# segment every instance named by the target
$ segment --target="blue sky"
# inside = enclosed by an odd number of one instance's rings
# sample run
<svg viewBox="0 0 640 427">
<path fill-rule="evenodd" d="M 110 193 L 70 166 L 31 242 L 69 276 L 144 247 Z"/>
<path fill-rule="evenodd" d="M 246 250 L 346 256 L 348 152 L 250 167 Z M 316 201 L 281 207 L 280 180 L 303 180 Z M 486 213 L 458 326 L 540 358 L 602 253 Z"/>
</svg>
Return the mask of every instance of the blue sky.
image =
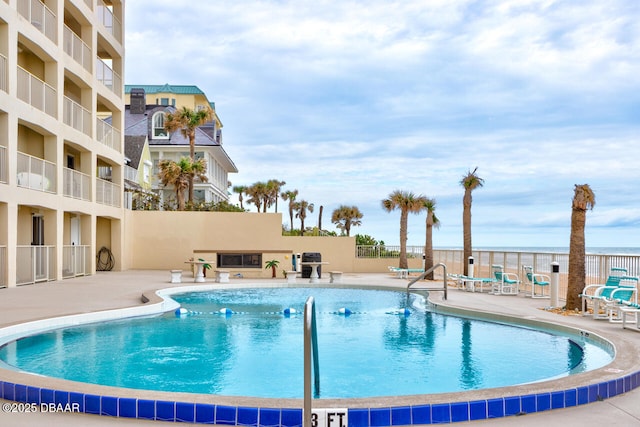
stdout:
<svg viewBox="0 0 640 427">
<path fill-rule="evenodd" d="M 334 230 L 330 213 L 341 204 L 357 205 L 364 215 L 361 226 L 352 228 L 352 233 L 368 234 L 391 245 L 399 243 L 399 212 L 385 213 L 380 202 L 397 188 L 435 198 L 441 226 L 434 234 L 435 247 L 462 247 L 462 176 L 477 167 L 485 186 L 473 192 L 473 246 L 568 246 L 574 184 L 589 184 L 596 195 L 596 206 L 587 213 L 586 246 L 640 246 L 640 31 L 640 2 L 625 0 L 449 0 L 390 1 L 270 0 L 217 1 L 131 0 L 126 2 L 125 84 L 190 84 L 199 86 L 215 104 L 224 126 L 224 147 L 240 171 L 229 176 L 234 185 L 246 185 L 274 178 L 287 182 L 285 189 L 298 189 L 301 197 L 317 207 L 304 224 L 316 225 L 319 205 L 324 206 L 323 228 Z M 408 245 L 424 245 L 425 215 L 410 215 Z"/>
</svg>

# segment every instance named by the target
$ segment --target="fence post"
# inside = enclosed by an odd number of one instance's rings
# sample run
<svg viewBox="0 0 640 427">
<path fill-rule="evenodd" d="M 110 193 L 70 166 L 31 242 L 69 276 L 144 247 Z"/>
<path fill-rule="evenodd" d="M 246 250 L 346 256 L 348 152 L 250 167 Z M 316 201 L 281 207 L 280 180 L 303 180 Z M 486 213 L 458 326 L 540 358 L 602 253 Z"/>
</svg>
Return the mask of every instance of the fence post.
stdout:
<svg viewBox="0 0 640 427">
<path fill-rule="evenodd" d="M 560 270 L 558 262 L 552 262 L 551 267 L 552 275 L 551 273 L 550 294 L 550 306 L 554 308 L 559 306 L 559 294 L 558 296 L 559 288 L 559 270 Z"/>
</svg>

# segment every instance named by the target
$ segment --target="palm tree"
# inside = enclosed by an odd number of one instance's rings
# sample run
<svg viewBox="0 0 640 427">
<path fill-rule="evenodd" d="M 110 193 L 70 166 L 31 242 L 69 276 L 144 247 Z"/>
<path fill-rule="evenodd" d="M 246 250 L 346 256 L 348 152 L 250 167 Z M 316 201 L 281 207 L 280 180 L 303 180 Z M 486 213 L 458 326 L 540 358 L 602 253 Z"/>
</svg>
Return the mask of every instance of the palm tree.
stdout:
<svg viewBox="0 0 640 427">
<path fill-rule="evenodd" d="M 301 222 L 300 235 L 303 236 L 305 227 L 304 226 L 304 222 L 307 216 L 307 212 L 312 213 L 314 209 L 314 204 L 310 203 L 305 200 L 301 200 L 297 202 L 294 202 L 294 206 L 293 208 L 296 212 L 296 218 L 299 218 Z"/>
<path fill-rule="evenodd" d="M 159 178 L 164 186 L 173 186 L 176 192 L 176 196 L 179 210 L 181 211 L 185 209 L 184 191 L 188 188 L 189 179 L 196 176 L 205 181 L 207 179 L 204 173 L 206 170 L 206 161 L 201 158 L 195 162 L 191 162 L 190 158 L 184 157 L 177 162 L 165 159 L 160 161 L 159 166 L 160 170 L 159 174 Z"/>
<path fill-rule="evenodd" d="M 282 199 L 286 201 L 288 200 L 289 202 L 290 230 L 292 231 L 293 229 L 294 205 L 296 196 L 298 195 L 298 190 L 296 189 L 294 190 L 286 191 L 282 193 L 281 194 Z"/>
<path fill-rule="evenodd" d="M 426 232 L 424 253 L 425 255 L 425 271 L 426 271 L 433 267 L 434 263 L 433 254 L 433 227 L 439 228 L 440 222 L 434 213 L 436 205 L 436 200 L 431 198 L 425 198 L 423 208 L 427 211 L 426 222 Z M 433 280 L 433 271 L 425 277 L 429 280 Z"/>
<path fill-rule="evenodd" d="M 278 210 L 277 206 L 280 190 L 286 183 L 285 181 L 281 181 L 274 179 L 272 179 L 266 182 L 266 188 L 267 192 L 266 197 L 268 201 L 269 208 L 273 204 L 275 207 L 275 211 L 277 214 Z M 265 207 L 264 211 L 266 212 L 267 205 L 265 203 Z"/>
<path fill-rule="evenodd" d="M 460 183 L 464 188 L 465 190 L 463 198 L 463 249 L 464 271 L 464 275 L 468 275 L 468 265 L 467 260 L 472 254 L 471 216 L 472 196 L 472 191 L 483 186 L 484 180 L 477 175 L 477 166 L 472 172 L 470 171 L 461 179 Z"/>
<path fill-rule="evenodd" d="M 240 204 L 240 208 L 243 209 L 243 193 L 246 193 L 248 186 L 239 185 L 237 186 L 233 186 L 232 190 L 233 192 L 238 194 L 238 199 Z"/>
<path fill-rule="evenodd" d="M 212 120 L 214 114 L 213 110 L 209 107 L 195 111 L 187 107 L 183 107 L 175 112 L 169 112 L 165 114 L 165 129 L 170 132 L 180 131 L 184 138 L 188 138 L 190 147 L 190 159 L 193 164 L 195 161 L 195 134 L 196 128 Z M 189 202 L 193 202 L 193 175 L 189 179 Z"/>
<path fill-rule="evenodd" d="M 346 233 L 346 236 L 350 236 L 350 230 L 352 226 L 360 226 L 363 215 L 356 206 L 350 206 L 342 205 L 333 211 L 331 220 L 336 226 L 339 229 Z"/>
<path fill-rule="evenodd" d="M 396 190 L 390 194 L 387 199 L 382 200 L 382 206 L 388 213 L 399 208 L 401 213 L 400 220 L 400 251 L 399 268 L 408 268 L 406 248 L 407 234 L 408 212 L 417 213 L 423 209 L 425 197 L 421 195 L 416 197 L 415 193 L 398 190 Z"/>
<path fill-rule="evenodd" d="M 249 187 L 246 191 L 246 193 L 250 198 L 246 201 L 249 203 L 255 204 L 257 208 L 257 212 L 260 212 L 264 202 L 266 203 L 265 197 L 266 191 L 266 184 L 263 182 L 256 182 Z"/>
<path fill-rule="evenodd" d="M 595 205 L 595 195 L 588 184 L 575 185 L 574 196 L 572 204 L 571 227 L 568 272 L 568 285 L 566 297 L 566 310 L 574 310 L 580 308 L 581 302 L 579 295 L 584 290 L 585 284 L 585 235 L 586 213 L 587 209 L 592 209 Z"/>
</svg>

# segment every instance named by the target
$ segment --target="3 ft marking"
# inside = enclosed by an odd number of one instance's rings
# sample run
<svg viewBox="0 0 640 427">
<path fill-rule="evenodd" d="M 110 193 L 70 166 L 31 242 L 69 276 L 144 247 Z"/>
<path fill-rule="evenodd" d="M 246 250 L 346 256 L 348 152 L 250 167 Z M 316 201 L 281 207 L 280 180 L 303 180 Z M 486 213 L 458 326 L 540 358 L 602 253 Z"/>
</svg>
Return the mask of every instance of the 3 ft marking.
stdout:
<svg viewBox="0 0 640 427">
<path fill-rule="evenodd" d="M 348 408 L 336 408 L 322 409 L 314 408 L 312 411 L 312 427 L 348 427 Z"/>
</svg>

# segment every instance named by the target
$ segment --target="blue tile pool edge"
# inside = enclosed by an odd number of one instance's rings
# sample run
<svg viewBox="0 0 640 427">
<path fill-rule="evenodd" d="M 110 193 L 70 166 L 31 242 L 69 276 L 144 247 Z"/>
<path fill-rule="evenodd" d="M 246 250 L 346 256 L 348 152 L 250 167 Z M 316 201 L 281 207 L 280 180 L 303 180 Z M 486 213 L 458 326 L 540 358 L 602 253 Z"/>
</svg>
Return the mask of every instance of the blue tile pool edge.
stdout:
<svg viewBox="0 0 640 427">
<path fill-rule="evenodd" d="M 3 406 L 3 412 L 74 412 L 116 417 L 207 424 L 266 427 L 280 426 L 285 427 L 302 427 L 302 408 L 276 408 L 237 406 L 179 401 L 142 399 L 83 393 L 64 390 L 55 390 L 4 381 L 0 381 L 0 397 L 8 401 Z M 594 384 L 551 392 L 468 401 L 431 404 L 427 403 L 383 408 L 348 408 L 349 427 L 378 427 L 454 423 L 488 419 L 527 414 L 583 405 L 607 399 L 635 389 L 640 385 L 640 370 L 622 377 Z"/>
</svg>

